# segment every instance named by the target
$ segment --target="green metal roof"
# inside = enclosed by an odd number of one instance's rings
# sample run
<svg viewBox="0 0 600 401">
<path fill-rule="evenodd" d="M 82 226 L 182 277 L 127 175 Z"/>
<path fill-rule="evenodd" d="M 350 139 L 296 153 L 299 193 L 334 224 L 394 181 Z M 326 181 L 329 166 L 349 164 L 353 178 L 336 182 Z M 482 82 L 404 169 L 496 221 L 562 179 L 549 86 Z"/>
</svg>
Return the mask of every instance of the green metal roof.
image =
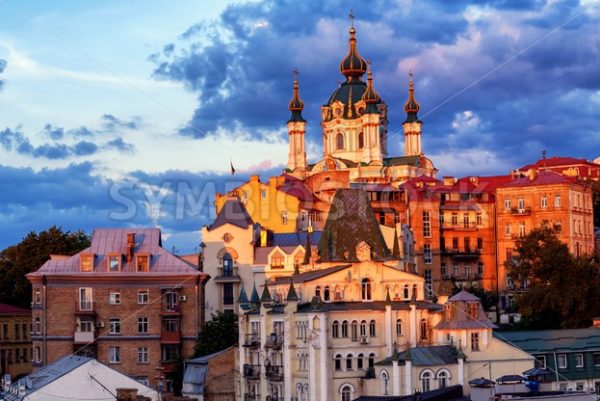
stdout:
<svg viewBox="0 0 600 401">
<path fill-rule="evenodd" d="M 596 350 L 600 350 L 600 329 L 594 328 L 586 328 L 584 329 L 542 330 L 536 331 L 522 331 L 500 332 L 494 332 L 494 337 L 513 345 L 531 354 L 554 352 L 578 352 Z"/>
</svg>

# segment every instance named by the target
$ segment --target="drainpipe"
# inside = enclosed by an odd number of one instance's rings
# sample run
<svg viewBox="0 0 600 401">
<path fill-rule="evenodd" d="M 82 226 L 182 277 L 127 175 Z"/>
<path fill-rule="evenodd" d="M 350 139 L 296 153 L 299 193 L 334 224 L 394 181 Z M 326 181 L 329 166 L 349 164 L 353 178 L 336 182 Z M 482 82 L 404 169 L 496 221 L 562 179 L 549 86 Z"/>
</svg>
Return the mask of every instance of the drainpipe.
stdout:
<svg viewBox="0 0 600 401">
<path fill-rule="evenodd" d="M 46 289 L 47 283 L 47 278 L 44 274 L 42 277 L 43 291 L 43 344 L 44 351 L 43 356 L 43 362 L 45 366 L 47 363 L 47 331 L 46 333 L 47 325 L 47 318 L 46 320 L 47 312 L 47 293 Z"/>
</svg>

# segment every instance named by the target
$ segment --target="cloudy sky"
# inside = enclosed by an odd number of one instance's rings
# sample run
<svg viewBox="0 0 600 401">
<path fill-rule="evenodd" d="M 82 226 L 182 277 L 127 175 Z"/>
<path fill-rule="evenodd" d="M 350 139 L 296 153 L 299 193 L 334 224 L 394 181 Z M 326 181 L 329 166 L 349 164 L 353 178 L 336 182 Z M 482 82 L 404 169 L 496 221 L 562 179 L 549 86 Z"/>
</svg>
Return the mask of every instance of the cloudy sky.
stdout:
<svg viewBox="0 0 600 401">
<path fill-rule="evenodd" d="M 28 231 L 45 229 L 54 223 L 70 230 L 109 226 L 158 225 L 164 230 L 167 247 L 190 253 L 200 243 L 199 230 L 215 216 L 211 207 L 214 193 L 242 183 L 249 174 L 259 172 L 265 177 L 280 172 L 287 159 L 286 130 L 293 67 L 298 67 L 308 127 L 309 158 L 316 160 L 321 153 L 319 111 L 341 78 L 337 64 L 346 55 L 350 8 L 354 11 L 360 55 L 372 61 L 375 87 L 390 107 L 390 153 L 399 155 L 403 148 L 401 126 L 409 69 L 415 72 L 416 95 L 422 106 L 424 152 L 431 157 L 442 175 L 499 174 L 537 159 L 544 149 L 549 154 L 595 159 L 600 153 L 600 0 L 513 0 L 280 1 L 225 2 L 200 0 L 182 2 L 162 1 L 44 2 L 0 0 L 0 248 L 19 241 Z M 232 178 L 229 172 L 230 158 L 238 171 Z"/>
</svg>

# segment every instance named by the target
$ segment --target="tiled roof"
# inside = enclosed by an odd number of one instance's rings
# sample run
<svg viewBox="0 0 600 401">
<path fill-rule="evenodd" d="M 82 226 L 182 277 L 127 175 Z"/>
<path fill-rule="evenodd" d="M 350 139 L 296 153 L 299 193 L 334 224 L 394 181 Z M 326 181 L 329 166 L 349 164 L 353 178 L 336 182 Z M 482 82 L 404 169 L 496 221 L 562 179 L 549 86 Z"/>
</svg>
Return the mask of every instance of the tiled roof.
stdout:
<svg viewBox="0 0 600 401">
<path fill-rule="evenodd" d="M 295 247 L 299 245 L 306 246 L 306 232 L 295 232 L 291 233 L 273 233 L 272 240 L 268 242 L 270 246 L 276 246 L 285 247 L 290 246 Z M 311 245 L 317 246 L 321 235 L 321 231 L 316 231 L 311 234 L 310 233 Z"/>
<path fill-rule="evenodd" d="M 94 230 L 90 247 L 77 254 L 65 259 L 50 260 L 45 263 L 32 275 L 75 274 L 90 275 L 92 272 L 80 272 L 80 255 L 85 254 L 95 254 L 93 274 L 114 275 L 130 273 L 141 274 L 200 274 L 193 265 L 174 255 L 162 248 L 161 231 L 157 228 L 103 228 Z M 135 243 L 134 254 L 151 254 L 149 272 L 145 273 L 136 272 L 136 264 L 135 257 L 128 263 L 125 257 L 127 250 L 127 236 L 131 233 L 135 233 Z M 107 259 L 110 254 L 121 254 L 121 272 L 107 272 Z"/>
<path fill-rule="evenodd" d="M 0 315 L 27 315 L 31 314 L 31 310 L 22 308 L 19 307 L 6 304 L 0 303 Z"/>
<path fill-rule="evenodd" d="M 569 157 L 549 157 L 551 158 L 541 159 L 532 164 L 527 165 L 517 169 L 521 171 L 526 171 L 532 168 L 543 168 L 544 166 L 548 167 L 563 166 L 582 165 L 587 165 L 595 167 L 600 168 L 600 166 L 585 159 L 580 159 Z"/>
<path fill-rule="evenodd" d="M 600 329 L 594 328 L 586 328 L 582 329 L 546 330 L 532 331 L 524 331 L 494 332 L 494 337 L 513 345 L 521 349 L 530 354 L 540 353 L 559 352 L 592 351 L 590 350 L 600 351 Z"/>
<path fill-rule="evenodd" d="M 568 177 L 559 173 L 549 170 L 544 171 L 538 171 L 536 175 L 532 181 L 527 175 L 522 177 L 516 178 L 509 182 L 500 186 L 501 188 L 512 187 L 521 187 L 532 186 L 547 185 L 569 183 L 573 183 L 579 181 L 573 177 Z"/>
<path fill-rule="evenodd" d="M 212 230 L 226 224 L 231 224 L 242 228 L 246 228 L 254 223 L 253 222 L 245 207 L 238 198 L 231 198 L 227 199 L 212 225 L 208 229 Z"/>
</svg>

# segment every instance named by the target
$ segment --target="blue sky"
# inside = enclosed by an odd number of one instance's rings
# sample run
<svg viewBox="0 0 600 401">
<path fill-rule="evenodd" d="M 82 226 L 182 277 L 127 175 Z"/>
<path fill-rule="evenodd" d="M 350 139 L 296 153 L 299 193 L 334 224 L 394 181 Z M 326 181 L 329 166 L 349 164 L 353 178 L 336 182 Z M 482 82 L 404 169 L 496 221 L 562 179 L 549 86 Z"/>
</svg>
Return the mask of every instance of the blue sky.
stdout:
<svg viewBox="0 0 600 401">
<path fill-rule="evenodd" d="M 409 69 L 415 72 L 416 95 L 422 106 L 424 152 L 431 157 L 442 175 L 501 174 L 538 158 L 544 148 L 548 154 L 594 159 L 600 155 L 600 1 L 455 0 L 335 1 L 170 2 L 166 1 L 43 2 L 0 0 L 0 175 L 4 190 L 0 194 L 0 247 L 19 241 L 28 231 L 44 229 L 52 224 L 89 231 L 98 226 L 159 225 L 167 237 L 166 245 L 182 252 L 193 251 L 200 241 L 199 228 L 210 221 L 212 194 L 242 182 L 249 173 L 260 171 L 264 175 L 280 173 L 287 158 L 286 126 L 293 68 L 298 66 L 308 128 L 309 159 L 317 160 L 321 152 L 319 110 L 341 79 L 337 65 L 347 52 L 348 11 L 354 9 L 360 55 L 372 61 L 375 88 L 390 107 L 390 152 L 398 155 L 403 148 L 401 126 Z M 239 172 L 232 178 L 228 171 L 230 157 Z"/>
</svg>

